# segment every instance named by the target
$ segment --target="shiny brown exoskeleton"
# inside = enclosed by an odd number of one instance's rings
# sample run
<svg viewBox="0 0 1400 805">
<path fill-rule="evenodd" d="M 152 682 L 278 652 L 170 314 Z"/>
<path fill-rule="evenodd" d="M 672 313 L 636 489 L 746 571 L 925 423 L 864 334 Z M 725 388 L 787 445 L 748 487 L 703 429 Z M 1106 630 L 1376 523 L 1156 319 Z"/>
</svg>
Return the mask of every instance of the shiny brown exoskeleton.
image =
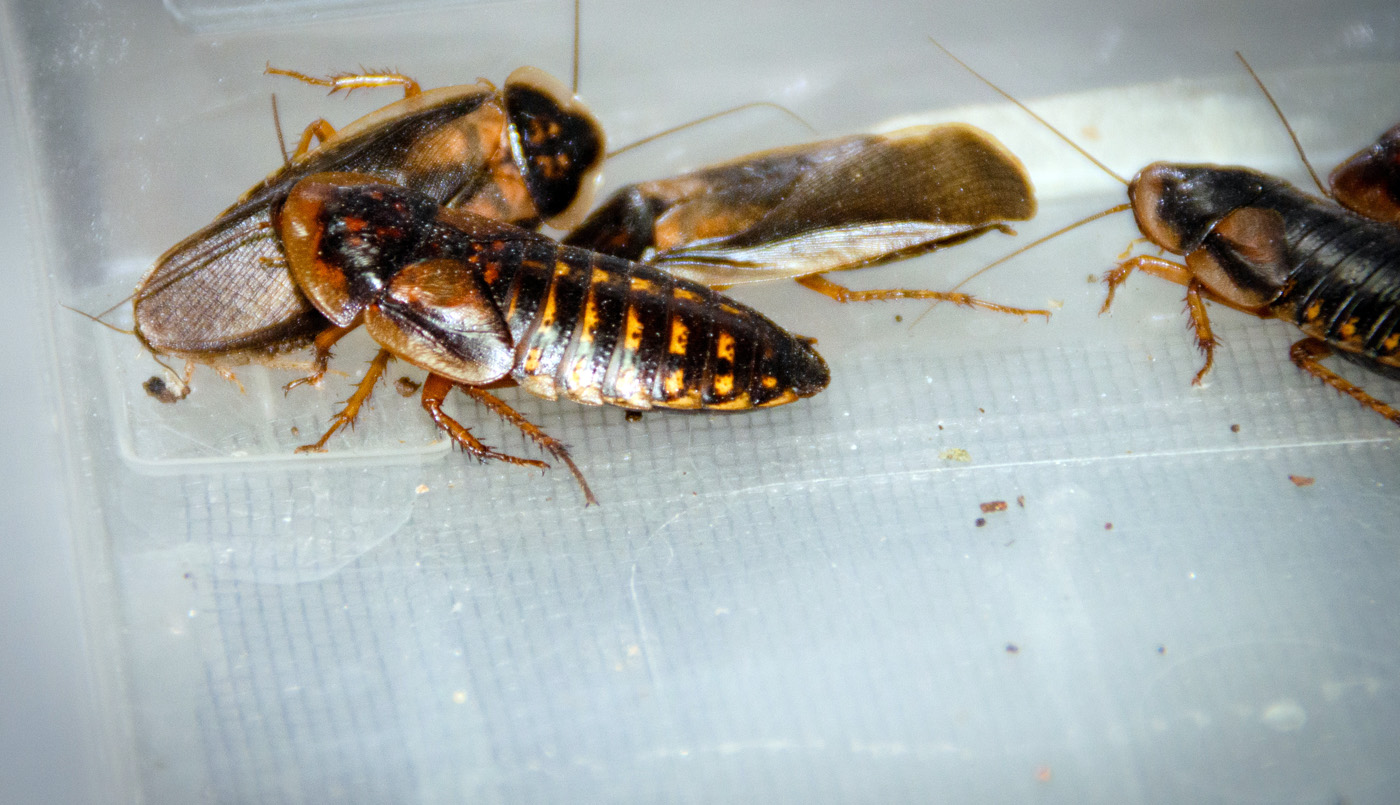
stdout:
<svg viewBox="0 0 1400 805">
<path fill-rule="evenodd" d="M 1400 226 L 1400 125 L 1396 125 L 1381 136 L 1376 143 L 1357 153 L 1337 167 L 1329 177 L 1332 195 L 1342 205 L 1369 218 Z"/>
<path fill-rule="evenodd" d="M 560 83 L 532 67 L 514 71 L 500 91 L 487 82 L 422 91 L 412 79 L 397 75 L 344 75 L 321 80 L 286 71 L 268 70 L 344 91 L 373 86 L 402 85 L 406 97 L 335 131 L 323 120 L 308 126 L 295 155 L 213 222 L 164 253 L 133 295 L 136 334 L 153 353 L 187 359 L 186 380 L 194 362 L 220 367 L 268 357 L 306 344 L 329 326 L 296 286 L 289 272 L 276 222 L 288 193 L 302 177 L 328 171 L 353 171 L 412 188 L 437 202 L 524 225 L 571 226 L 588 206 L 605 150 L 600 126 Z M 161 399 L 177 399 L 189 390 L 187 385 Z"/>
<path fill-rule="evenodd" d="M 826 364 L 808 342 L 789 333 L 755 311 L 699 285 L 634 262 L 561 245 L 541 235 L 466 211 L 440 207 L 432 197 L 368 177 L 325 173 L 298 182 L 282 208 L 279 223 L 292 275 L 319 312 L 343 333 L 362 324 L 383 349 L 359 389 L 319 444 L 352 419 L 392 354 L 430 372 L 421 401 L 432 417 L 461 446 L 476 457 L 535 464 L 489 450 L 440 409 L 452 384 L 487 403 L 572 468 L 590 503 L 595 500 L 564 449 L 483 389 L 514 383 L 545 399 L 567 398 L 586 404 L 609 404 L 636 411 L 657 408 L 735 411 L 780 405 L 820 392 L 830 380 Z"/>
<path fill-rule="evenodd" d="M 885 263 L 950 246 L 1034 216 L 1036 206 L 1031 182 L 1019 160 L 987 133 L 963 123 L 910 128 L 884 135 L 860 135 L 762 152 L 672 178 L 622 187 L 565 239 L 565 243 L 652 264 L 674 275 L 715 287 L 789 278 L 842 302 L 908 298 L 946 300 L 1019 314 L 1046 313 L 992 305 L 963 294 L 916 290 L 852 291 L 826 279 L 822 274 Z"/>
</svg>

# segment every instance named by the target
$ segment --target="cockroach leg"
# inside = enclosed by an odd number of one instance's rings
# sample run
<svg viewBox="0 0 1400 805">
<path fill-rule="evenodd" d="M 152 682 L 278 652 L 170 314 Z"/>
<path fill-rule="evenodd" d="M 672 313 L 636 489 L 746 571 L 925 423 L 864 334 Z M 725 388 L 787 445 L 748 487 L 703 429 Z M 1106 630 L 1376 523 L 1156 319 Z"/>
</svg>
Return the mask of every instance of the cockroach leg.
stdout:
<svg viewBox="0 0 1400 805">
<path fill-rule="evenodd" d="M 1212 367 L 1214 350 L 1219 343 L 1210 327 L 1209 318 L 1202 297 L 1202 285 L 1197 279 L 1188 282 L 1185 301 L 1187 309 L 1195 335 L 1198 349 L 1205 355 L 1205 363 L 1192 380 L 1192 385 L 1201 385 L 1203 378 Z"/>
<path fill-rule="evenodd" d="M 324 446 L 331 436 L 347 425 L 352 427 L 361 407 L 371 397 L 375 385 L 383 375 L 393 354 L 387 350 L 381 349 L 371 362 L 368 370 L 354 392 L 346 401 L 343 409 L 332 418 L 330 427 L 315 444 L 300 446 L 295 452 L 324 452 Z"/>
<path fill-rule="evenodd" d="M 355 328 L 331 326 L 319 333 L 313 341 L 314 353 L 313 370 L 310 375 L 289 382 L 283 386 L 284 393 L 290 392 L 294 388 L 305 384 L 318 385 L 328 368 L 329 362 L 332 356 L 331 349 L 339 340 Z"/>
<path fill-rule="evenodd" d="M 332 94 L 339 91 L 350 92 L 356 89 L 395 86 L 403 86 L 405 97 L 414 97 L 422 92 L 416 80 L 404 75 L 389 72 L 360 74 L 348 73 L 339 74 L 323 78 L 314 77 L 295 71 L 269 66 L 264 69 L 266 73 L 294 78 L 305 83 L 329 88 Z"/>
<path fill-rule="evenodd" d="M 1050 318 L 1050 311 L 1035 309 L 1022 309 L 985 301 L 964 293 L 926 290 L 894 289 L 856 291 L 830 281 L 819 273 L 796 278 L 797 282 L 803 286 L 826 296 L 840 303 L 905 299 L 920 299 L 946 301 L 960 306 L 971 307 L 1026 317 L 1030 315 L 1041 315 Z"/>
<path fill-rule="evenodd" d="M 498 452 L 481 442 L 467 428 L 442 411 L 442 403 L 455 384 L 450 379 L 430 372 L 422 387 L 421 404 L 441 430 L 446 431 L 456 444 L 469 454 L 481 461 L 497 460 L 516 465 L 546 469 L 550 466 L 546 462 L 518 457 Z"/>
<path fill-rule="evenodd" d="M 330 139 L 336 133 L 334 128 L 326 119 L 321 118 L 308 125 L 302 134 L 292 160 L 302 157 L 310 150 L 313 139 L 322 143 Z"/>
<path fill-rule="evenodd" d="M 518 428 L 523 434 L 552 456 L 566 464 L 576 479 L 585 495 L 586 505 L 594 505 L 598 503 L 581 472 L 572 460 L 566 446 L 546 433 L 494 395 L 481 388 L 459 384 L 460 390 Z"/>
<path fill-rule="evenodd" d="M 1102 280 L 1107 286 L 1107 295 L 1099 314 L 1108 312 L 1113 301 L 1118 287 L 1127 280 L 1128 276 L 1134 271 L 1141 271 L 1186 287 L 1191 283 L 1193 275 L 1186 266 L 1160 258 L 1144 255 L 1139 255 L 1122 261 L 1103 275 Z"/>
<path fill-rule="evenodd" d="M 1339 392 L 1352 398 L 1364 406 L 1380 414 L 1400 426 L 1400 411 L 1389 405 L 1373 397 L 1359 387 L 1343 378 L 1321 364 L 1322 360 L 1333 354 L 1332 348 L 1322 340 L 1307 338 L 1294 343 L 1290 349 L 1290 358 L 1298 368 L 1312 375 Z"/>
</svg>

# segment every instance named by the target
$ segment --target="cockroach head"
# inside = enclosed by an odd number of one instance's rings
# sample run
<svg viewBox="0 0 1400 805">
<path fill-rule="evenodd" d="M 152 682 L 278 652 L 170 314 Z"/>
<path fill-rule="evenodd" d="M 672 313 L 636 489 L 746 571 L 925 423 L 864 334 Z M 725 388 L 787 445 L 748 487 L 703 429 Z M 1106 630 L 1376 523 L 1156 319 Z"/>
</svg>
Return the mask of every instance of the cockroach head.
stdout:
<svg viewBox="0 0 1400 805">
<path fill-rule="evenodd" d="M 1236 208 L 1246 206 L 1259 196 L 1263 189 L 1263 175 L 1250 170 L 1209 165 L 1190 165 L 1159 162 L 1147 166 L 1132 180 L 1128 191 L 1136 221 L 1143 234 L 1158 246 L 1177 254 L 1186 254 L 1198 248 L 1217 223 Z"/>
</svg>

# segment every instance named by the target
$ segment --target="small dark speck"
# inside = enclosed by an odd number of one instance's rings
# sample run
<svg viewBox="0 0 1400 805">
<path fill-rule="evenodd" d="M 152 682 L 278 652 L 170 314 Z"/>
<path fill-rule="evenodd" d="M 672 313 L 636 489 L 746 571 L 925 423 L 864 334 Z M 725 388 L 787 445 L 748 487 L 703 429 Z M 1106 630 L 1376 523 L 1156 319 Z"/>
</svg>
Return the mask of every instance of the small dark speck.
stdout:
<svg viewBox="0 0 1400 805">
<path fill-rule="evenodd" d="M 625 411 L 625 418 L 627 422 L 638 422 L 642 420 L 642 412 L 638 411 Z"/>
<path fill-rule="evenodd" d="M 1015 654 L 1019 652 L 1019 648 L 1016 644 L 1012 643 L 1008 643 L 1005 648 L 1006 652 L 1011 654 Z"/>
<path fill-rule="evenodd" d="M 944 428 L 940 423 L 938 426 L 938 430 L 942 431 Z"/>
<path fill-rule="evenodd" d="M 1156 650 L 1159 655 L 1163 655 L 1166 653 L 1166 649 L 1164 645 L 1159 645 Z"/>
<path fill-rule="evenodd" d="M 1025 508 L 1025 497 L 1026 496 L 1022 495 L 1017 497 L 1017 501 L 1018 507 Z"/>
<path fill-rule="evenodd" d="M 980 413 L 981 413 L 985 414 L 985 409 L 980 407 L 978 408 L 979 412 Z"/>
<path fill-rule="evenodd" d="M 1105 530 L 1112 530 L 1114 526 L 1112 522 L 1108 522 L 1104 525 Z"/>
<path fill-rule="evenodd" d="M 292 436 L 299 436 L 300 432 L 298 426 L 291 426 L 290 432 Z"/>
<path fill-rule="evenodd" d="M 894 317 L 895 323 L 899 323 L 903 321 L 902 315 L 896 314 Z"/>
<path fill-rule="evenodd" d="M 1233 424 L 1229 427 L 1232 433 L 1239 433 L 1241 428 L 1239 424 Z"/>
<path fill-rule="evenodd" d="M 188 579 L 192 579 L 192 574 L 188 572 L 187 572 L 183 574 L 183 578 Z"/>
<path fill-rule="evenodd" d="M 975 520 L 975 526 L 980 528 L 986 525 L 986 519 L 980 517 Z"/>
</svg>

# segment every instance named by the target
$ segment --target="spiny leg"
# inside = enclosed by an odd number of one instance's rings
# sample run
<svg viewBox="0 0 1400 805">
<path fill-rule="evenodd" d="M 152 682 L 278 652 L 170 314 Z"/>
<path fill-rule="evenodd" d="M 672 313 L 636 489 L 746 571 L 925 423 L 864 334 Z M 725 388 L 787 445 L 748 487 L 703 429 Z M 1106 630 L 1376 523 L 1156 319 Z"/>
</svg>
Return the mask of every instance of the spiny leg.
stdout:
<svg viewBox="0 0 1400 805">
<path fill-rule="evenodd" d="M 546 469 L 550 466 L 542 461 L 521 458 L 498 452 L 476 439 L 467 428 L 445 413 L 442 409 L 443 402 L 454 385 L 449 379 L 430 372 L 422 387 L 421 404 L 441 430 L 446 431 L 456 444 L 466 452 L 479 460 L 497 460 L 516 465 Z"/>
<path fill-rule="evenodd" d="M 862 291 L 852 290 L 828 280 L 821 273 L 795 278 L 799 284 L 841 303 L 906 299 L 923 299 L 945 301 L 967 307 L 975 307 L 992 311 L 1022 316 L 1040 315 L 1050 318 L 1050 311 L 1035 309 L 1022 309 L 985 301 L 964 293 L 905 289 L 868 290 Z"/>
<path fill-rule="evenodd" d="M 596 505 L 597 501 L 578 467 L 574 464 L 565 445 L 547 434 L 501 400 L 483 389 L 465 385 L 457 386 L 466 394 L 518 428 L 522 433 L 551 455 L 566 464 L 576 479 L 586 497 L 586 505 Z"/>
<path fill-rule="evenodd" d="M 316 443 L 297 447 L 296 453 L 313 452 L 324 452 L 324 446 L 331 436 L 347 425 L 352 427 L 361 407 L 373 393 L 374 386 L 383 375 L 393 355 L 387 350 L 381 349 L 371 362 L 369 368 L 355 390 L 345 403 L 344 408 L 333 417 L 331 426 Z"/>
<path fill-rule="evenodd" d="M 412 97 L 422 93 L 419 85 L 414 79 L 400 74 L 388 72 L 374 73 L 344 73 L 322 78 L 310 76 L 296 71 L 269 66 L 265 68 L 265 73 L 290 77 L 312 85 L 329 88 L 332 94 L 339 91 L 350 92 L 356 89 L 396 86 L 403 87 L 405 97 Z"/>
<path fill-rule="evenodd" d="M 310 150 L 313 139 L 322 144 L 336 134 L 334 128 L 326 119 L 320 118 L 310 124 L 304 129 L 295 152 L 292 156 L 293 160 L 300 158 Z"/>
<path fill-rule="evenodd" d="M 1213 365 L 1213 354 L 1218 342 L 1211 329 L 1208 314 L 1201 296 L 1202 286 L 1198 281 L 1192 280 L 1188 285 L 1185 299 L 1187 310 L 1194 331 L 1198 349 L 1205 355 L 1205 363 L 1192 380 L 1192 385 L 1200 385 L 1203 378 Z"/>
<path fill-rule="evenodd" d="M 1368 394 L 1362 389 L 1323 366 L 1320 361 L 1333 354 L 1332 348 L 1324 342 L 1317 339 L 1309 338 L 1298 341 L 1290 349 L 1290 358 L 1300 369 L 1312 375 L 1341 393 L 1349 396 L 1364 406 L 1378 413 L 1400 426 L 1400 411 Z"/>
<path fill-rule="evenodd" d="M 289 382 L 283 386 L 284 393 L 290 392 L 295 387 L 306 384 L 315 385 L 320 382 L 327 370 L 329 361 L 332 356 L 331 349 L 340 339 L 353 330 L 355 326 L 347 327 L 331 326 L 317 334 L 313 342 L 315 353 L 313 361 L 313 370 L 310 375 Z"/>
</svg>

